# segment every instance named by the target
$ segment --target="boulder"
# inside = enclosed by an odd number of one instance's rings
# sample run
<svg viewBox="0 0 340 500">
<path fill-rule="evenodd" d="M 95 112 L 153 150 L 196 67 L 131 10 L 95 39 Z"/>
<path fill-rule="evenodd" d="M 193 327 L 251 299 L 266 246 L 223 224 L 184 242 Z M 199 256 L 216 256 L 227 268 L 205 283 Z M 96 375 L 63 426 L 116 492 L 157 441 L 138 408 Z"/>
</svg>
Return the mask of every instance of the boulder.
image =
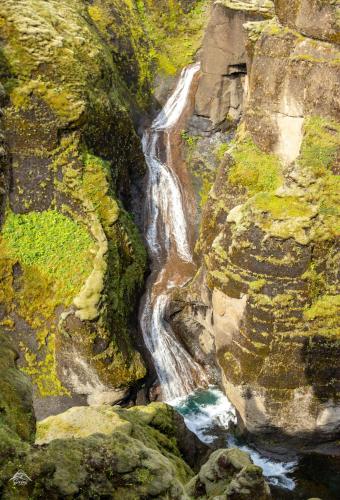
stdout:
<svg viewBox="0 0 340 500">
<path fill-rule="evenodd" d="M 231 499 L 246 499 L 252 497 L 258 500 L 269 500 L 271 496 L 269 487 L 263 477 L 261 467 L 254 466 L 248 454 L 235 448 L 218 450 L 212 453 L 207 463 L 203 465 L 198 475 L 193 478 L 186 487 L 190 498 L 214 499 L 218 498 Z"/>
</svg>

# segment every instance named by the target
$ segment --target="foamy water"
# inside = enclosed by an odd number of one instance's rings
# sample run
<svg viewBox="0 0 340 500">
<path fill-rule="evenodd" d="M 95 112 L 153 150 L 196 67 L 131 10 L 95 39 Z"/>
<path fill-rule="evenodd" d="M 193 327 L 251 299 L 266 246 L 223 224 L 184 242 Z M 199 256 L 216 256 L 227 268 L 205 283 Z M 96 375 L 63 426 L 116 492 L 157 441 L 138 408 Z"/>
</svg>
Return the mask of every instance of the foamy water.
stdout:
<svg viewBox="0 0 340 500">
<path fill-rule="evenodd" d="M 195 362 L 177 339 L 169 324 L 164 320 L 168 301 L 168 292 L 175 286 L 183 286 L 187 280 L 187 276 L 178 276 L 176 267 L 181 263 L 185 265 L 192 262 L 192 253 L 189 242 L 187 224 L 180 182 L 172 166 L 171 137 L 173 127 L 177 124 L 186 108 L 194 77 L 201 66 L 196 64 L 183 69 L 176 88 L 164 107 L 148 129 L 143 134 L 142 145 L 148 169 L 147 192 L 145 206 L 147 226 L 145 232 L 153 268 L 160 271 L 149 280 L 140 316 L 140 322 L 145 343 L 152 356 L 162 391 L 163 400 L 169 400 L 186 395 L 195 389 L 199 380 L 205 381 L 206 377 L 201 367 Z M 173 269 L 175 277 L 164 271 Z"/>
<path fill-rule="evenodd" d="M 236 447 L 249 453 L 254 463 L 262 468 L 264 475 L 269 483 L 290 490 L 294 490 L 295 486 L 295 481 L 289 476 L 297 466 L 297 461 L 283 462 L 270 459 L 265 457 L 249 446 L 241 445 L 228 432 L 228 427 L 231 422 L 236 423 L 236 417 L 234 409 L 225 395 L 217 388 L 210 388 L 207 390 L 200 390 L 193 393 L 184 398 L 179 398 L 170 402 L 184 418 L 186 424 L 189 429 L 198 436 L 201 441 L 208 444 L 212 443 L 217 439 L 225 438 L 225 447 Z"/>
</svg>

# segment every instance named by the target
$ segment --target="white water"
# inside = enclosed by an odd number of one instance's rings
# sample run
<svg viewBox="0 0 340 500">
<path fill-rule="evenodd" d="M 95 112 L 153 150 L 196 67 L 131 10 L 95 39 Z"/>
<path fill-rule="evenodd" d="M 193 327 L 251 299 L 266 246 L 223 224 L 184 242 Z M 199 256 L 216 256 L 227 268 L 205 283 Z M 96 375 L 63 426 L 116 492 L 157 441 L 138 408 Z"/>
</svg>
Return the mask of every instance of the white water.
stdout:
<svg viewBox="0 0 340 500">
<path fill-rule="evenodd" d="M 171 403 L 184 418 L 187 427 L 199 437 L 204 442 L 208 444 L 213 442 L 217 439 L 224 439 L 220 446 L 232 447 L 236 447 L 249 453 L 254 463 L 262 468 L 265 476 L 270 484 L 276 485 L 289 490 L 294 490 L 295 486 L 294 480 L 290 477 L 297 465 L 297 461 L 284 462 L 267 458 L 260 454 L 249 446 L 241 445 L 231 436 L 227 432 L 230 422 L 236 423 L 236 417 L 234 409 L 225 395 L 218 388 L 210 388 L 207 390 L 201 390 L 189 395 L 184 398 L 179 398 Z"/>
<path fill-rule="evenodd" d="M 177 340 L 170 326 L 164 319 L 168 301 L 168 291 L 175 286 L 183 286 L 188 278 L 184 276 L 179 278 L 175 268 L 180 263 L 185 264 L 192 263 L 192 254 L 188 237 L 188 231 L 180 182 L 172 166 L 171 143 L 171 132 L 180 120 L 187 104 L 193 80 L 200 67 L 196 64 L 183 70 L 176 89 L 149 129 L 144 132 L 142 143 L 148 169 L 148 176 L 145 218 L 147 222 L 146 236 L 153 267 L 153 273 L 149 281 L 141 313 L 141 327 L 146 345 L 152 355 L 155 367 L 161 386 L 163 399 L 176 408 L 184 417 L 187 427 L 204 442 L 211 443 L 223 434 L 225 446 L 240 446 L 226 433 L 230 423 L 236 421 L 235 411 L 226 396 L 217 389 L 211 387 L 207 390 L 197 389 L 201 385 L 208 385 L 205 376 L 199 365 L 194 362 L 187 352 Z M 254 463 L 262 467 L 265 475 L 270 483 L 294 490 L 295 482 L 288 476 L 296 466 L 295 462 L 285 463 L 267 459 L 249 447 L 243 446 L 240 448 L 250 453 Z M 162 162 L 162 155 L 165 151 L 165 158 Z"/>
<path fill-rule="evenodd" d="M 177 340 L 170 326 L 164 319 L 168 298 L 167 292 L 175 286 L 182 286 L 185 280 L 173 276 L 165 277 L 175 258 L 175 267 L 178 262 L 185 264 L 192 262 L 192 257 L 180 183 L 171 163 L 171 132 L 181 118 L 186 107 L 193 80 L 200 67 L 199 63 L 184 69 L 174 92 L 149 129 L 144 132 L 142 143 L 148 169 L 148 177 L 146 203 L 146 219 L 148 223 L 146 230 L 146 236 L 154 270 L 161 269 L 156 277 L 152 277 L 148 285 L 141 317 L 141 327 L 146 345 L 152 355 L 162 390 L 163 399 L 168 401 L 186 395 L 194 390 L 199 380 L 205 380 L 205 376 L 201 368 L 193 360 Z M 160 159 L 164 149 L 165 151 L 165 161 Z"/>
</svg>

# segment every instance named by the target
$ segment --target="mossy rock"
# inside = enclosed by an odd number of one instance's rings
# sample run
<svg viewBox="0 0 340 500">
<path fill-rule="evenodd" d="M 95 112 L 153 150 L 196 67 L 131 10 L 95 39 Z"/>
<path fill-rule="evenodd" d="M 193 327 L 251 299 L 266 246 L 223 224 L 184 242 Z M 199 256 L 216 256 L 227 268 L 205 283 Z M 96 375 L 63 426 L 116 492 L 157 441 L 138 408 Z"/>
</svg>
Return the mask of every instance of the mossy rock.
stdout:
<svg viewBox="0 0 340 500">
<path fill-rule="evenodd" d="M 213 498 L 246 498 L 254 494 L 260 500 L 270 499 L 271 497 L 269 488 L 262 475 L 262 469 L 253 465 L 251 460 L 248 454 L 233 447 L 232 449 L 218 450 L 212 453 L 207 463 L 203 465 L 198 475 L 193 478 L 186 487 L 190 498 L 208 499 Z"/>
</svg>

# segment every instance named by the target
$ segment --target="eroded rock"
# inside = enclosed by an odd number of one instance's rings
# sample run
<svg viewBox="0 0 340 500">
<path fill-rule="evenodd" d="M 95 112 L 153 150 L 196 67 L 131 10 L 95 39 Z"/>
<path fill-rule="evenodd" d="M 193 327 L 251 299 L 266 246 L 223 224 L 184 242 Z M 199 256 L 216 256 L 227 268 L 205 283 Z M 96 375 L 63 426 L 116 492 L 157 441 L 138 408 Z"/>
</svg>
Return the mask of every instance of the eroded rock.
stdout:
<svg viewBox="0 0 340 500">
<path fill-rule="evenodd" d="M 246 22 L 260 20 L 273 15 L 272 2 L 263 2 L 256 0 L 248 2 L 228 1 L 218 1 L 214 3 L 202 47 L 202 71 L 195 100 L 195 114 L 191 122 L 192 129 L 201 133 L 210 133 L 220 128 L 225 129 L 240 118 L 243 108 L 243 100 L 247 70 L 246 65 L 246 35 L 243 26 Z"/>
<path fill-rule="evenodd" d="M 340 43 L 339 31 L 340 27 L 339 20 L 340 5 L 338 0 L 321 2 L 317 0 L 275 0 L 275 11 L 281 23 L 300 32 L 309 37 L 332 42 Z"/>
</svg>

